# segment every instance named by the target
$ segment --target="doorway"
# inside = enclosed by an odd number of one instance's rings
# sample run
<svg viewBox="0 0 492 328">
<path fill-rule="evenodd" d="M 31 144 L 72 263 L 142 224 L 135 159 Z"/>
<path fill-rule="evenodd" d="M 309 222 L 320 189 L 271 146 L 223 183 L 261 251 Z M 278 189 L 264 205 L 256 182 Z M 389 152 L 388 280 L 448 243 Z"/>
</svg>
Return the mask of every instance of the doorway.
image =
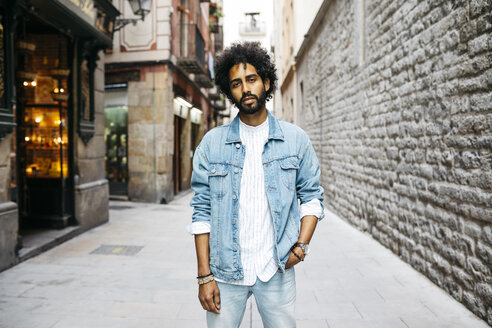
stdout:
<svg viewBox="0 0 492 328">
<path fill-rule="evenodd" d="M 106 147 L 105 161 L 106 169 L 106 177 L 109 182 L 110 195 L 124 196 L 128 195 L 128 106 L 117 106 L 115 107 L 105 107 L 105 126 L 104 139 Z"/>
<path fill-rule="evenodd" d="M 16 140 L 17 153 L 18 185 L 17 189 L 21 228 L 38 227 L 63 228 L 72 222 L 73 210 L 72 143 L 72 111 L 69 99 L 73 89 L 71 81 L 72 69 L 70 59 L 75 47 L 68 37 L 34 18 L 25 16 L 17 32 L 17 48 L 16 67 L 18 102 L 17 120 L 18 124 Z"/>
</svg>

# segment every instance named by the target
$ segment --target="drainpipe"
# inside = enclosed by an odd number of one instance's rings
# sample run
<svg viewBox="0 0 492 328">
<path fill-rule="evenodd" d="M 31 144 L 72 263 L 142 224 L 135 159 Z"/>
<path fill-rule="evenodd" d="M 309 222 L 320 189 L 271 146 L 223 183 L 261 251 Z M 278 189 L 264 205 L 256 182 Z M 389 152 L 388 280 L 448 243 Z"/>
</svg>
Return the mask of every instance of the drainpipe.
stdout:
<svg viewBox="0 0 492 328">
<path fill-rule="evenodd" d="M 153 193 L 154 202 L 158 202 L 157 197 L 157 166 L 156 145 L 156 111 L 155 90 L 155 78 L 156 70 L 155 72 L 155 67 L 154 65 L 153 74 L 153 78 L 152 99 L 153 123 L 153 189 L 154 195 Z"/>
</svg>

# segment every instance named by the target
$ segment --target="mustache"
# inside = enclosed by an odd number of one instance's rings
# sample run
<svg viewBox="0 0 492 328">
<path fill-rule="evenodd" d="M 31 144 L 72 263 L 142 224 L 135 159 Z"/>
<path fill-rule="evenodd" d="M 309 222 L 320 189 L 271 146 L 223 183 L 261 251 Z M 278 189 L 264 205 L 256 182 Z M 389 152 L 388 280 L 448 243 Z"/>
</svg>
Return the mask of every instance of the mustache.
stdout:
<svg viewBox="0 0 492 328">
<path fill-rule="evenodd" d="M 259 100 L 258 96 L 257 96 L 253 94 L 249 93 L 247 94 L 243 94 L 243 95 L 240 100 L 241 104 L 243 102 L 245 98 L 252 97 L 256 99 L 258 102 Z"/>
</svg>

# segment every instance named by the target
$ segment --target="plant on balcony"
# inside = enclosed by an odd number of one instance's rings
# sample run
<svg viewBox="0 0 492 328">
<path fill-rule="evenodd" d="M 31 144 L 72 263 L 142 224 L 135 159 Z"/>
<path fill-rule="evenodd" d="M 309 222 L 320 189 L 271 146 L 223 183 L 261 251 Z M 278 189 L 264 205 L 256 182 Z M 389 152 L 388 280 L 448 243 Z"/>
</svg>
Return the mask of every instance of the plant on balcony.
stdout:
<svg viewBox="0 0 492 328">
<path fill-rule="evenodd" d="M 219 19 L 224 16 L 222 11 L 222 7 L 217 5 L 217 3 L 213 2 L 210 3 L 209 12 L 209 20 L 211 24 L 216 23 L 218 23 Z"/>
</svg>

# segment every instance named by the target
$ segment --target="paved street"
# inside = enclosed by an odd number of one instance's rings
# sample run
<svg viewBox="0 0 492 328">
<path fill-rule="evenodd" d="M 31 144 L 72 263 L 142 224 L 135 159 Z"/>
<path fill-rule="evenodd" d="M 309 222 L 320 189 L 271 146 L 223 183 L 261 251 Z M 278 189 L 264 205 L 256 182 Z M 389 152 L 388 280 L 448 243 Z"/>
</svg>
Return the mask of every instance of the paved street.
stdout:
<svg viewBox="0 0 492 328">
<path fill-rule="evenodd" d="M 0 328 L 102 328 L 205 327 L 205 314 L 197 300 L 196 267 L 193 241 L 184 228 L 191 218 L 190 193 L 167 205 L 120 202 L 111 201 L 110 222 L 83 234 L 43 254 L 0 273 Z M 480 328 L 489 326 L 460 304 L 368 236 L 356 230 L 333 215 L 328 215 L 318 228 L 312 242 L 312 252 L 306 261 L 296 267 L 298 299 L 297 304 L 298 327 L 350 328 L 359 327 L 421 328 L 432 327 Z M 242 327 L 263 327 L 253 302 L 249 302 Z"/>
</svg>

